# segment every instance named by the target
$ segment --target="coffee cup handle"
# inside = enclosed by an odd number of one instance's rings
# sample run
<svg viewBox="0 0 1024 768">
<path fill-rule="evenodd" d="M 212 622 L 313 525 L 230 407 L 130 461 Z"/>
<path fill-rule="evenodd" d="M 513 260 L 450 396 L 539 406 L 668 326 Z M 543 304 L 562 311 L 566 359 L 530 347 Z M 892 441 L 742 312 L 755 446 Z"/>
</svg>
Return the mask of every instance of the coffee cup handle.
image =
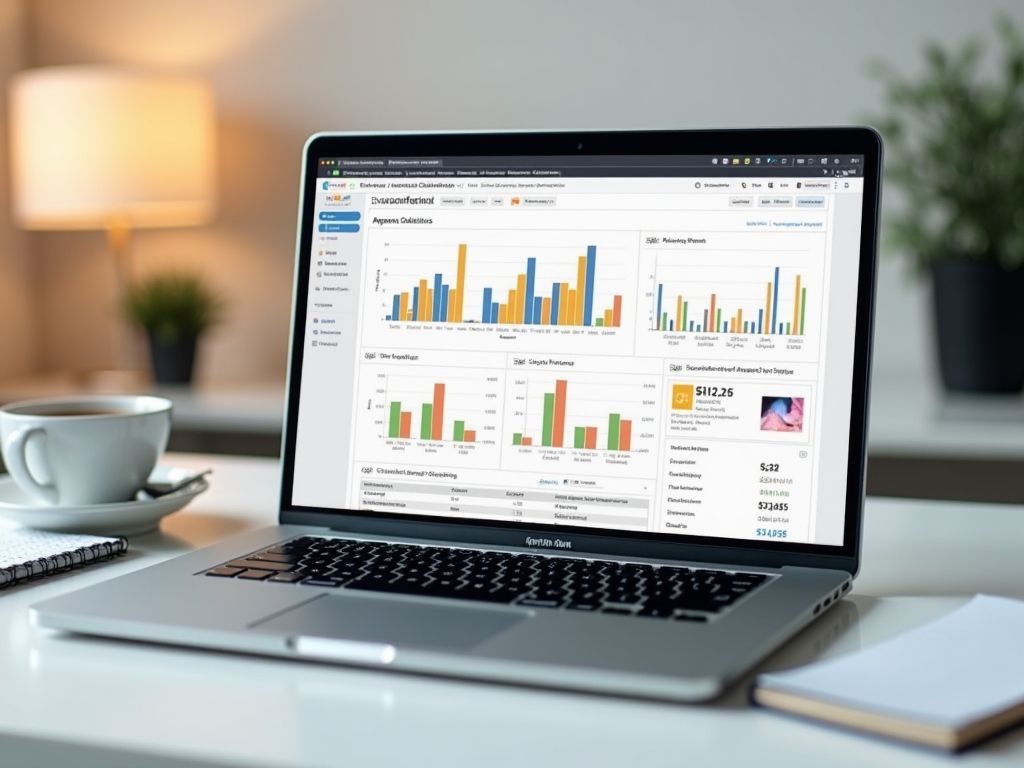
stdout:
<svg viewBox="0 0 1024 768">
<path fill-rule="evenodd" d="M 49 505 L 57 505 L 59 500 L 56 488 L 52 485 L 45 485 L 38 482 L 32 475 L 28 467 L 25 455 L 28 442 L 35 434 L 45 435 L 45 431 L 37 427 L 32 427 L 19 430 L 8 436 L 5 454 L 7 467 L 16 484 L 29 494 Z"/>
</svg>

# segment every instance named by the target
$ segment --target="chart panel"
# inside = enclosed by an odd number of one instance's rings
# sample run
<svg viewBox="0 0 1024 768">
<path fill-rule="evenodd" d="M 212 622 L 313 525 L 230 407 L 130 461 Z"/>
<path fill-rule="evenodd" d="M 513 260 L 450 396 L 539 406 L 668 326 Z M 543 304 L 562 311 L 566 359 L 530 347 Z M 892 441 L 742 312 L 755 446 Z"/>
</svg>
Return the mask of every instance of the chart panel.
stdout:
<svg viewBox="0 0 1024 768">
<path fill-rule="evenodd" d="M 694 354 L 721 359 L 814 360 L 818 354 L 822 305 L 822 263 L 823 233 L 794 234 L 786 232 L 767 237 L 763 232 L 756 241 L 745 233 L 714 233 L 690 237 L 645 233 L 642 257 L 642 287 L 637 322 L 646 332 L 638 332 L 638 350 L 645 354 Z"/>
<path fill-rule="evenodd" d="M 447 348 L 560 350 L 570 343 L 588 350 L 628 353 L 632 346 L 636 277 L 636 235 L 622 232 L 600 233 L 572 230 L 501 230 L 484 233 L 449 229 L 400 229 L 368 232 L 369 300 L 374 302 L 379 319 L 364 326 L 364 337 L 368 343 L 394 343 L 399 339 L 416 338 L 433 347 Z"/>
<path fill-rule="evenodd" d="M 556 375 L 523 371 L 509 373 L 502 467 L 511 470 L 634 476 L 655 478 L 656 472 L 657 436 L 656 429 L 661 389 L 659 377 L 622 374 L 574 374 Z"/>
<path fill-rule="evenodd" d="M 360 444 L 359 451 L 363 460 L 393 463 L 421 463 L 437 466 L 457 464 L 482 468 L 496 468 L 498 464 L 498 445 L 504 377 L 502 373 L 430 366 L 396 370 L 394 366 L 363 366 L 358 426 L 362 435 L 373 435 L 374 439 Z"/>
</svg>

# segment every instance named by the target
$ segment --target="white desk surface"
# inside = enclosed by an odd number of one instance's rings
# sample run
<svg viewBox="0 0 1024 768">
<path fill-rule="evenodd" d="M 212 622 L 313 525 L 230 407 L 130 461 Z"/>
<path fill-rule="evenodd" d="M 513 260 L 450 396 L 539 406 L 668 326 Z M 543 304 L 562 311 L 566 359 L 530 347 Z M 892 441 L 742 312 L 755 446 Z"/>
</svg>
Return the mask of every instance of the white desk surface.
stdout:
<svg viewBox="0 0 1024 768">
<path fill-rule="evenodd" d="M 0 732 L 246 766 L 538 766 L 634 766 L 679 765 L 851 767 L 968 765 L 973 766 L 1024 766 L 1024 729 L 1020 728 L 957 757 L 810 724 L 747 706 L 745 681 L 712 705 L 680 706 L 417 677 L 70 636 L 32 628 L 27 621 L 28 605 L 274 521 L 279 477 L 275 460 L 182 455 L 168 456 L 168 463 L 214 468 L 210 490 L 184 510 L 165 519 L 161 531 L 134 539 L 127 558 L 0 592 Z M 851 595 L 758 668 L 779 669 L 859 648 L 952 610 L 977 591 L 1024 598 L 1024 507 L 870 499 L 868 504 L 863 571 Z"/>
</svg>

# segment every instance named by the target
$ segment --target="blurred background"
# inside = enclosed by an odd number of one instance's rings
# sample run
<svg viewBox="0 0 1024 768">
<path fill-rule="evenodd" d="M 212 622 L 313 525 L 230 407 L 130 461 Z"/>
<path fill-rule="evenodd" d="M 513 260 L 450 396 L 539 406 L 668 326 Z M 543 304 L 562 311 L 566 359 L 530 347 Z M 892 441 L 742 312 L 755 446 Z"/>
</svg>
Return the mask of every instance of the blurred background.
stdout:
<svg viewBox="0 0 1024 768">
<path fill-rule="evenodd" d="M 884 111 L 884 86 L 867 71 L 870 60 L 883 60 L 902 76 L 913 77 L 925 70 L 922 49 L 927 40 L 955 47 L 971 36 L 995 43 L 993 20 L 1002 13 L 1024 30 L 1024 4 L 1017 0 L 862 0 L 858 3 L 799 0 L 780 2 L 521 0 L 515 3 L 442 0 L 0 0 L 0 84 L 22 70 L 55 65 L 111 64 L 203 79 L 212 88 L 215 106 L 216 214 L 201 226 L 135 230 L 128 277 L 135 279 L 173 267 L 197 271 L 226 301 L 225 319 L 202 337 L 191 397 L 224 398 L 229 425 L 199 418 L 188 426 L 198 433 L 231 432 L 248 439 L 225 444 L 241 452 L 271 452 L 286 366 L 300 154 L 306 136 L 320 130 L 638 128 L 829 125 L 864 122 Z M 909 275 L 907 255 L 883 247 L 879 282 L 869 492 L 1024 501 L 1013 475 L 1024 452 L 1024 416 L 1019 397 L 951 397 L 939 384 L 928 282 Z M 51 388 L 88 386 L 93 373 L 118 367 L 118 287 L 103 231 L 28 231 L 12 217 L 6 99 L 0 108 L 0 304 L 0 400 L 49 392 Z M 886 212 L 902 202 L 887 189 L 882 199 Z"/>
</svg>

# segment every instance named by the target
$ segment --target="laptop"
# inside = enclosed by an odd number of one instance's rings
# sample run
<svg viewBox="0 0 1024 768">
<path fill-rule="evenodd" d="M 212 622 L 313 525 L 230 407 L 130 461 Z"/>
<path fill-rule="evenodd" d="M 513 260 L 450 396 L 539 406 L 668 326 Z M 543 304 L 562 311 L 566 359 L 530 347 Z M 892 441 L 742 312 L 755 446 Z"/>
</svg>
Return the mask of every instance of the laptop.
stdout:
<svg viewBox="0 0 1024 768">
<path fill-rule="evenodd" d="M 36 625 L 79 633 L 348 665 L 679 701 L 708 700 L 843 597 L 857 572 L 860 555 L 881 155 L 880 137 L 867 127 L 756 130 L 317 134 L 305 144 L 302 168 L 279 524 L 33 606 Z"/>
</svg>

